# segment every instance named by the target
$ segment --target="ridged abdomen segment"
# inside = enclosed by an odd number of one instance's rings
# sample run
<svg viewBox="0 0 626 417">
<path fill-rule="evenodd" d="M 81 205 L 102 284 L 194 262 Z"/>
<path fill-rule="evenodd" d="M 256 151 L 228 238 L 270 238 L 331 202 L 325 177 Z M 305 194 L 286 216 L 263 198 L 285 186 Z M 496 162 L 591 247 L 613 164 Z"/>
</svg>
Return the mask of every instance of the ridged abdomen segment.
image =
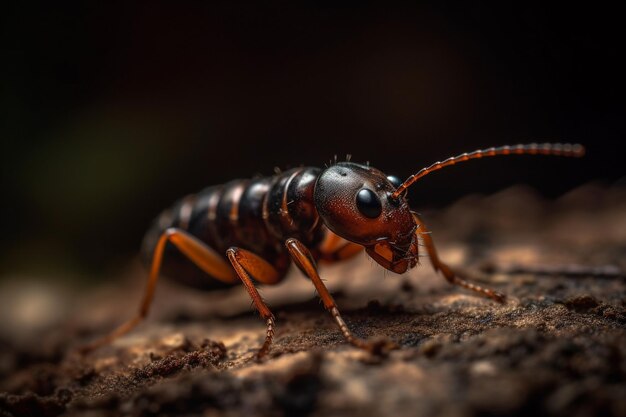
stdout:
<svg viewBox="0 0 626 417">
<path fill-rule="evenodd" d="M 168 227 L 176 227 L 185 230 L 205 243 L 226 259 L 226 249 L 234 246 L 248 250 L 262 257 L 275 266 L 280 272 L 285 273 L 289 264 L 289 258 L 284 247 L 284 240 L 294 236 L 307 245 L 316 245 L 321 241 L 323 233 L 313 201 L 313 189 L 320 170 L 316 168 L 297 168 L 275 176 L 248 180 L 235 180 L 223 185 L 209 187 L 196 194 L 183 198 L 159 216 L 144 238 L 142 251 L 145 262 L 149 263 L 158 238 Z M 205 289 L 223 288 L 227 285 L 209 277 L 182 255 L 173 245 L 168 244 L 162 266 L 162 273 L 184 284 Z"/>
<path fill-rule="evenodd" d="M 319 217 L 315 208 L 313 198 L 313 193 L 316 179 L 320 172 L 318 168 L 301 168 L 288 171 L 276 177 L 275 181 L 270 188 L 264 202 L 264 215 L 266 226 L 272 236 L 282 244 L 287 238 L 294 237 L 306 244 L 315 244 L 320 236 L 316 235 L 319 229 Z"/>
</svg>

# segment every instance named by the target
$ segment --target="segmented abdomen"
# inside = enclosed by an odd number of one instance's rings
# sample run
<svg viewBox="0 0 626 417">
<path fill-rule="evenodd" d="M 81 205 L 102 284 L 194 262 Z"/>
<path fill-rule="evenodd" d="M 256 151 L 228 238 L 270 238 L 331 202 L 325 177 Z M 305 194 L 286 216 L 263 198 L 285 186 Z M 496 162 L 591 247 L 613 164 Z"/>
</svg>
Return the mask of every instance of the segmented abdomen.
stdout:
<svg viewBox="0 0 626 417">
<path fill-rule="evenodd" d="M 196 194 L 184 197 L 159 216 L 145 236 L 142 247 L 142 256 L 146 264 L 150 263 L 155 246 L 160 236 L 167 228 L 174 227 L 187 231 L 205 243 L 226 259 L 226 250 L 230 247 L 237 247 L 249 250 L 271 263 L 284 275 L 290 263 L 283 242 L 290 237 L 295 237 L 311 247 L 317 246 L 323 237 L 324 231 L 313 203 L 313 188 L 321 169 L 308 167 L 290 170 L 274 176 L 247 180 L 235 180 L 222 185 L 208 187 Z M 182 255 L 172 244 L 168 244 L 162 264 L 162 274 L 187 285 L 205 289 L 223 288 L 229 285 L 209 277 Z"/>
</svg>

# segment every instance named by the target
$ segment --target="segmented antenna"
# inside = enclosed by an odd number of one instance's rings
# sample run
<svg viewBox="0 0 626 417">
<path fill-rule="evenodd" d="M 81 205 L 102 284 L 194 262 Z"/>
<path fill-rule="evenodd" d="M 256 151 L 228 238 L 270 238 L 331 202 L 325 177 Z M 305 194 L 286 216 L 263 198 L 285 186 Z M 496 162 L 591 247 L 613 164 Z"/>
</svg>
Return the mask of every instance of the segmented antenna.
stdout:
<svg viewBox="0 0 626 417">
<path fill-rule="evenodd" d="M 549 155 L 573 157 L 582 157 L 585 152 L 585 148 L 579 144 L 543 143 L 545 144 L 530 143 L 532 144 L 520 144 L 511 146 L 507 145 L 499 147 L 493 147 L 462 154 L 457 156 L 451 157 L 443 161 L 439 161 L 427 167 L 422 169 L 416 174 L 412 175 L 404 181 L 390 197 L 397 198 L 410 186 L 419 179 L 432 172 L 457 163 L 470 160 L 500 155 L 519 155 L 523 154 L 538 155 Z"/>
</svg>

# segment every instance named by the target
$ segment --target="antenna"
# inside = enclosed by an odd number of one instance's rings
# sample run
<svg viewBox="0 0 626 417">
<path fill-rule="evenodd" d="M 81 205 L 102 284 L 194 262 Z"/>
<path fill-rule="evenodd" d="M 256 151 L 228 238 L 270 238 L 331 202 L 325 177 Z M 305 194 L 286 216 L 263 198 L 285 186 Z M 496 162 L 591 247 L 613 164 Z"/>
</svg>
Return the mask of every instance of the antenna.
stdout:
<svg viewBox="0 0 626 417">
<path fill-rule="evenodd" d="M 544 143 L 544 144 L 531 143 L 531 144 L 506 145 L 504 146 L 478 150 L 468 153 L 464 153 L 457 156 L 451 157 L 443 161 L 438 161 L 427 167 L 422 169 L 417 173 L 412 175 L 403 182 L 391 196 L 391 198 L 396 199 L 410 186 L 419 179 L 432 172 L 448 166 L 454 165 L 460 162 L 487 157 L 502 155 L 521 155 L 525 154 L 532 155 L 547 155 L 573 157 L 582 157 L 585 153 L 585 148 L 579 144 Z"/>
</svg>

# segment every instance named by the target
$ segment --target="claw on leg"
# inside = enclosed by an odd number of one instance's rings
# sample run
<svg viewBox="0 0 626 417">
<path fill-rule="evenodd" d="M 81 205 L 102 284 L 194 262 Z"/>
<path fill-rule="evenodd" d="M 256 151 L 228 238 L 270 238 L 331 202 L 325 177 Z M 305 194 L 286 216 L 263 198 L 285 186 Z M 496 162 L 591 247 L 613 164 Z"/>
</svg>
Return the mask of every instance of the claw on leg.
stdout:
<svg viewBox="0 0 626 417">
<path fill-rule="evenodd" d="M 336 307 L 333 307 L 330 311 L 345 339 L 351 344 L 356 347 L 367 351 L 376 355 L 383 355 L 392 350 L 400 349 L 400 346 L 393 342 L 387 339 L 382 339 L 374 341 L 367 341 L 354 336 L 347 326 Z"/>
<path fill-rule="evenodd" d="M 256 359 L 261 360 L 266 357 L 270 350 L 274 335 L 275 330 L 274 329 L 275 327 L 274 316 L 267 318 L 266 322 L 267 328 L 265 340 L 263 344 L 256 354 Z"/>
</svg>

